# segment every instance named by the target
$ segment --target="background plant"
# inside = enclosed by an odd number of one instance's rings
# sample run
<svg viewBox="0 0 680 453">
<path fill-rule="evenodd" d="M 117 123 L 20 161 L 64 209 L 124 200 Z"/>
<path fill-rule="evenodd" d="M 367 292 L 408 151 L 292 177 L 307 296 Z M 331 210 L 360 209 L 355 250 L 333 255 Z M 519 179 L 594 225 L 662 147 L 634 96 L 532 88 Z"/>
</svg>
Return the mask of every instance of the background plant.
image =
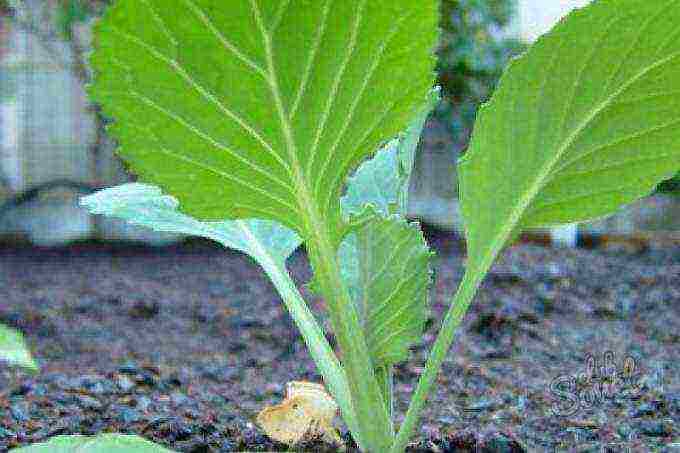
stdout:
<svg viewBox="0 0 680 453">
<path fill-rule="evenodd" d="M 453 136 L 455 143 L 467 143 L 480 104 L 488 100 L 499 79 L 508 60 L 513 56 L 519 55 L 526 47 L 525 43 L 508 33 L 508 28 L 516 12 L 516 0 L 441 0 L 441 38 L 437 53 L 438 57 L 437 71 L 439 84 L 442 88 L 442 100 L 435 112 L 436 118 L 445 123 Z"/>
<path fill-rule="evenodd" d="M 23 367 L 31 371 L 38 371 L 38 366 L 32 357 L 22 334 L 18 331 L 0 323 L 0 362 L 5 362 L 10 365 Z"/>
</svg>

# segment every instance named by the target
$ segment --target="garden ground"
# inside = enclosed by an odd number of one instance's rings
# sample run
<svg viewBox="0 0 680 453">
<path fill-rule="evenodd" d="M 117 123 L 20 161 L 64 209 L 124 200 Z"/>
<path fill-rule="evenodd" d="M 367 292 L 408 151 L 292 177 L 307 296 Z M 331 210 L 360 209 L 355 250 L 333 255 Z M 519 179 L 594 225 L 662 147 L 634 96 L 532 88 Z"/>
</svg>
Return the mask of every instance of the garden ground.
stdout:
<svg viewBox="0 0 680 453">
<path fill-rule="evenodd" d="M 162 249 L 87 243 L 60 249 L 6 247 L 0 251 L 0 321 L 23 331 L 42 368 L 39 376 L 0 367 L 0 451 L 60 434 L 117 431 L 135 433 L 183 452 L 285 449 L 268 441 L 253 423 L 260 408 L 280 401 L 287 380 L 320 380 L 303 344 L 272 286 L 248 257 L 195 240 L 185 244 Z M 486 280 L 442 369 L 438 389 L 427 406 L 419 439 L 412 447 L 418 451 L 608 451 L 672 450 L 680 445 L 680 262 L 680 247 L 652 246 L 647 250 L 556 250 L 525 244 L 510 248 Z M 402 415 L 449 299 L 461 277 L 464 264 L 461 242 L 447 234 L 429 233 L 429 240 L 438 252 L 432 316 L 423 344 L 415 350 L 411 361 L 397 367 L 397 411 Z M 604 398 L 598 398 L 600 372 L 579 384 L 577 400 L 568 377 L 588 372 L 588 357 L 594 357 L 597 371 L 603 365 L 629 379 L 609 386 Z M 303 287 L 311 274 L 302 251 L 288 262 L 303 292 L 318 314 L 322 304 Z"/>
</svg>

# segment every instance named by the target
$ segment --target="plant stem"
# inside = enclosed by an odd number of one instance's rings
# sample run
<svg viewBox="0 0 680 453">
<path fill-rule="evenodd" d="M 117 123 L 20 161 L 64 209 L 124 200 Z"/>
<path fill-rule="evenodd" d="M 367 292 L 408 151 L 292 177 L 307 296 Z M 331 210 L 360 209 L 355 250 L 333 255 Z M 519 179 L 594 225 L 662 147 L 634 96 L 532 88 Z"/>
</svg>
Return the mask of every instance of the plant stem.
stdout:
<svg viewBox="0 0 680 453">
<path fill-rule="evenodd" d="M 402 453 L 405 449 L 425 404 L 429 393 L 454 338 L 455 333 L 470 305 L 489 266 L 483 266 L 483 272 L 478 268 L 468 268 L 448 311 L 429 357 L 424 371 L 420 378 L 415 392 L 403 423 L 390 450 L 391 453 Z"/>
<path fill-rule="evenodd" d="M 381 366 L 376 371 L 376 377 L 382 390 L 383 397 L 390 421 L 392 430 L 394 430 L 393 423 L 394 406 L 393 391 L 393 366 Z"/>
<path fill-rule="evenodd" d="M 325 384 L 340 407 L 343 419 L 352 433 L 359 431 L 358 425 L 352 404 L 350 391 L 345 372 L 316 319 L 300 294 L 294 282 L 286 270 L 285 263 L 273 260 L 266 250 L 262 250 L 259 255 L 259 261 L 280 295 L 287 309 L 297 326 L 316 365 L 324 380 Z M 243 233 L 250 235 L 249 229 L 245 228 Z M 258 243 L 254 239 L 252 243 Z"/>
<path fill-rule="evenodd" d="M 356 309 L 342 280 L 334 248 L 330 239 L 330 235 L 320 228 L 308 228 L 309 236 L 307 242 L 308 254 L 318 282 L 328 306 L 328 310 L 336 337 L 342 352 L 342 361 L 347 377 L 360 433 L 353 433 L 363 441 L 362 449 L 377 453 L 387 451 L 392 443 L 394 435 L 379 383 L 374 372 L 365 338 L 362 331 Z"/>
<path fill-rule="evenodd" d="M 281 125 L 281 130 L 285 139 L 287 151 L 291 160 L 297 198 L 304 224 L 303 229 L 309 258 L 328 308 L 334 331 L 344 357 L 342 361 L 347 377 L 355 413 L 360 431 L 354 434 L 362 448 L 378 453 L 388 450 L 394 436 L 371 361 L 366 341 L 360 325 L 356 309 L 342 280 L 337 260 L 337 251 L 331 239 L 328 222 L 319 209 L 298 160 L 298 153 L 290 117 L 284 106 L 275 66 L 272 39 L 256 1 L 251 0 L 251 5 L 265 45 L 267 65 L 267 77 Z"/>
</svg>

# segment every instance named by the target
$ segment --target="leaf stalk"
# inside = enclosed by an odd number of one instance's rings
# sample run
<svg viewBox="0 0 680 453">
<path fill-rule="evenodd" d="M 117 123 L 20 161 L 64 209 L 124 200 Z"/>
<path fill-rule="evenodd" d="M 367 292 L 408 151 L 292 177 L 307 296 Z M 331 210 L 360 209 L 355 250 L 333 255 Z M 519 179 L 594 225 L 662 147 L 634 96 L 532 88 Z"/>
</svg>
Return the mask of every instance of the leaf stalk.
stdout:
<svg viewBox="0 0 680 453">
<path fill-rule="evenodd" d="M 429 356 L 425 369 L 419 380 L 417 387 L 410 404 L 404 421 L 391 448 L 389 453 L 402 453 L 405 449 L 419 419 L 430 392 L 440 370 L 443 362 L 454 339 L 455 334 L 472 302 L 476 293 L 492 262 L 493 258 L 486 263 L 482 271 L 468 267 L 462 281 L 450 306 Z"/>
<path fill-rule="evenodd" d="M 347 377 L 359 430 L 354 434 L 362 449 L 372 452 L 381 452 L 388 451 L 393 440 L 394 434 L 391 422 L 377 377 L 374 371 L 365 337 L 362 331 L 357 313 L 346 286 L 342 280 L 337 260 L 337 255 L 329 234 L 318 228 L 309 228 L 307 243 L 308 255 L 323 295 L 327 303 L 333 329 L 342 353 L 342 361 Z"/>
</svg>

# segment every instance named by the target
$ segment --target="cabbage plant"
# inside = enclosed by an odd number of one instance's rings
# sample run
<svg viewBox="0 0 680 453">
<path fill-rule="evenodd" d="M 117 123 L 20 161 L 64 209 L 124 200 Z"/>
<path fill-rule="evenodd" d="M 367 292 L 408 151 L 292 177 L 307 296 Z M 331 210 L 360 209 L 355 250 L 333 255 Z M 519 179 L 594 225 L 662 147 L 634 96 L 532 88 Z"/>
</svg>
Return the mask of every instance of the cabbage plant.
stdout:
<svg viewBox="0 0 680 453">
<path fill-rule="evenodd" d="M 118 217 L 159 230 L 207 237 L 251 256 L 269 276 L 300 331 L 355 440 L 365 452 L 404 452 L 457 329 L 485 276 L 503 249 L 525 229 L 600 218 L 651 192 L 680 169 L 680 3 L 666 0 L 600 0 L 569 15 L 506 69 L 492 98 L 479 112 L 469 150 L 459 163 L 460 201 L 465 224 L 468 255 L 465 276 L 452 299 L 402 425 L 396 427 L 393 406 L 393 367 L 408 358 L 410 347 L 420 340 L 427 315 L 431 255 L 417 224 L 406 219 L 408 184 L 421 126 L 436 100 L 433 51 L 438 39 L 438 0 L 117 0 L 95 27 L 95 50 L 89 58 L 96 77 L 88 92 L 112 121 L 107 130 L 120 144 L 118 152 L 142 182 L 106 189 L 82 200 L 92 212 Z M 335 353 L 286 269 L 286 258 L 303 243 L 314 271 L 311 287 L 323 297 L 340 354 Z"/>
</svg>

